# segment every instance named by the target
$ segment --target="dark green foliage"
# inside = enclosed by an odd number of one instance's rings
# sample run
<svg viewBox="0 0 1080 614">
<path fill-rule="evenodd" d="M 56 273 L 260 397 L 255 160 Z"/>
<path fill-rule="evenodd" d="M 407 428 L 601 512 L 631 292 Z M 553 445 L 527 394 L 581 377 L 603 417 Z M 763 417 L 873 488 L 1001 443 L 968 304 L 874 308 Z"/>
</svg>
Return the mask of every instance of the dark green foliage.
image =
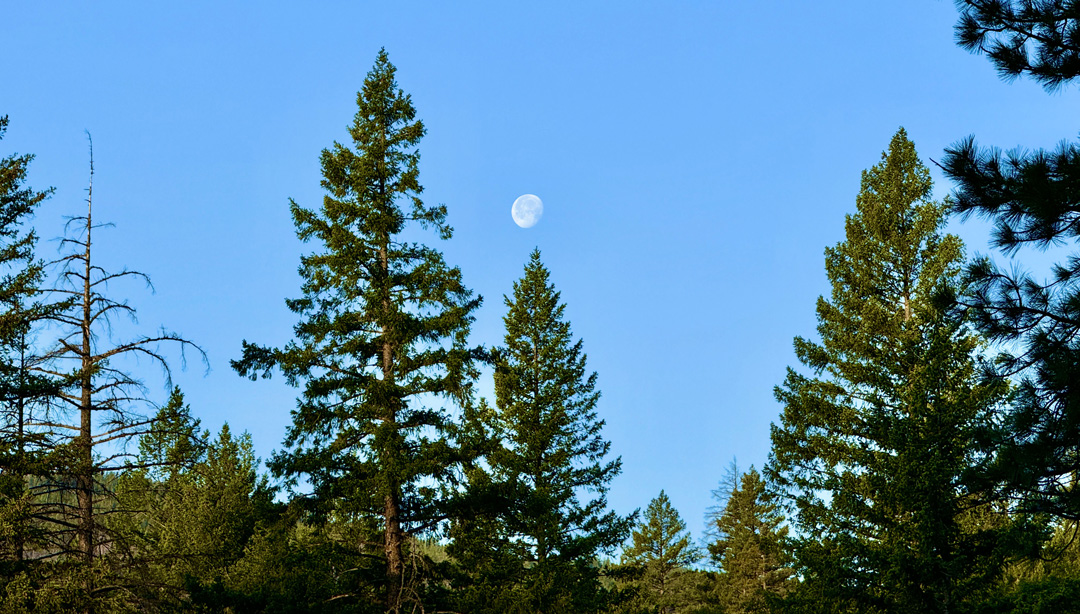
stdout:
<svg viewBox="0 0 1080 614">
<path fill-rule="evenodd" d="M 45 538 L 34 516 L 44 511 L 40 501 L 34 495 L 34 488 L 49 471 L 55 456 L 50 454 L 50 436 L 38 426 L 46 399 L 55 390 L 51 380 L 40 375 L 41 359 L 32 345 L 36 324 L 50 313 L 51 307 L 40 302 L 40 290 L 43 280 L 43 265 L 35 257 L 36 236 L 29 223 L 37 206 L 51 194 L 52 190 L 37 192 L 26 185 L 27 171 L 34 156 L 14 154 L 0 159 L 0 610 L 16 608 L 19 602 L 40 600 L 42 612 L 48 599 L 40 590 L 40 565 L 33 561 Z M 9 122 L 6 115 L 0 118 L 0 140 L 4 138 Z"/>
<path fill-rule="evenodd" d="M 784 546 L 788 531 L 779 504 L 766 492 L 766 484 L 752 466 L 750 471 L 740 476 L 738 485 L 730 493 L 723 511 L 716 520 L 718 539 L 707 546 L 712 563 L 722 572 L 718 580 L 718 599 L 725 611 L 731 614 L 771 612 L 770 606 L 793 587 L 791 558 Z"/>
<path fill-rule="evenodd" d="M 337 543 L 341 537 L 284 517 L 281 522 L 259 528 L 244 551 L 244 556 L 229 571 L 227 579 L 220 584 L 196 586 L 193 590 L 192 601 L 205 611 L 256 612 L 270 614 L 321 614 L 325 613 L 372 614 L 383 611 L 383 595 L 375 588 L 380 586 L 384 570 L 380 561 L 357 556 L 355 550 L 344 549 Z"/>
<path fill-rule="evenodd" d="M 112 580 L 124 582 L 129 596 L 125 604 L 144 612 L 380 612 L 382 598 L 373 591 L 383 573 L 382 566 L 336 544 L 342 540 L 357 540 L 357 530 L 344 521 L 322 529 L 300 523 L 298 511 L 272 501 L 273 491 L 259 474 L 249 435 L 234 437 L 227 424 L 212 441 L 208 432 L 200 430 L 180 392 L 176 391 L 155 418 L 161 428 L 140 440 L 140 470 L 125 474 L 118 488 L 121 503 L 130 513 L 110 522 L 109 530 L 133 548 L 135 568 L 112 574 Z"/>
<path fill-rule="evenodd" d="M 514 541 L 511 517 L 518 485 L 495 480 L 488 468 L 478 461 L 466 464 L 466 491 L 456 498 L 456 508 L 451 517 L 448 551 L 453 560 L 455 573 L 452 609 L 470 612 L 530 612 L 527 592 L 524 585 L 525 563 L 521 546 Z M 459 438 L 482 454 L 488 454 L 500 443 L 489 432 L 493 410 L 481 398 L 480 409 L 466 411 L 467 418 Z M 482 459 L 474 455 L 474 461 Z"/>
<path fill-rule="evenodd" d="M 998 356 L 993 375 L 1018 383 L 1012 410 L 995 440 L 1002 449 L 991 476 L 1006 482 L 1028 511 L 1047 512 L 1062 518 L 1080 519 L 1080 496 L 1070 485 L 1080 470 L 1080 350 L 1076 337 L 1080 329 L 1080 261 L 1074 253 L 1063 259 L 1044 277 L 1016 267 L 1011 270 L 999 267 L 988 258 L 979 258 L 968 267 L 971 291 L 962 301 L 970 307 L 980 331 L 1005 350 Z M 979 148 L 971 136 L 946 150 L 942 165 L 946 175 L 956 183 L 954 210 L 964 216 L 979 215 L 995 222 L 994 246 L 1012 256 L 1026 247 L 1044 249 L 1050 246 L 1075 244 L 1078 234 L 1076 219 L 1080 206 L 1080 150 L 1075 143 L 1062 142 L 1055 150 L 1011 151 L 1005 154 L 994 148 Z M 1049 89 L 1060 88 L 1080 76 L 1080 5 L 1071 1 L 975 1 L 957 2 L 962 14 L 957 28 L 959 45 L 971 51 L 986 51 L 1004 78 L 1029 75 Z"/>
<path fill-rule="evenodd" d="M 284 505 L 275 503 L 265 477 L 259 477 L 249 434 L 235 438 L 226 424 L 213 440 L 208 431 L 199 431 L 199 421 L 193 417 L 180 392 L 176 389 L 154 419 L 160 428 L 140 439 L 139 469 L 122 475 L 117 488 L 121 505 L 128 513 L 109 520 L 108 530 L 131 548 L 131 568 L 113 575 L 113 581 L 123 581 L 132 602 L 142 611 L 260 611 L 317 611 L 317 604 L 334 592 L 333 581 L 317 582 L 311 579 L 335 563 L 324 549 L 284 511 Z M 283 576 L 295 577 L 307 573 L 306 584 L 296 579 L 290 585 L 291 596 L 278 594 Z M 336 563 L 350 562 L 347 558 L 338 557 Z"/>
<path fill-rule="evenodd" d="M 630 544 L 623 552 L 623 563 L 638 571 L 638 579 L 633 583 L 638 589 L 637 607 L 644 611 L 666 614 L 684 611 L 692 600 L 692 585 L 693 575 L 688 572 L 701 556 L 693 544 L 689 533 L 677 510 L 671 505 L 670 500 L 663 491 L 649 503 L 642 520 L 632 531 Z"/>
<path fill-rule="evenodd" d="M 980 215 L 990 218 L 995 224 L 993 240 L 995 246 L 1010 254 L 1026 246 L 1044 249 L 1063 242 L 1076 241 L 1080 231 L 1071 221 L 1077 212 L 1076 194 L 1080 189 L 1080 151 L 1075 145 L 1064 143 L 1054 152 L 1039 151 L 1031 153 L 1015 151 L 1005 154 L 995 149 L 980 149 L 971 137 L 947 150 L 943 169 L 957 184 L 953 206 L 955 211 L 965 216 Z"/>
<path fill-rule="evenodd" d="M 183 475 L 189 475 L 194 465 L 206 456 L 208 442 L 206 432 L 200 432 L 201 421 L 191 415 L 190 407 L 185 403 L 183 393 L 177 388 L 173 388 L 168 401 L 158 412 L 154 420 L 157 428 L 142 435 L 139 439 L 139 457 L 138 464 L 144 476 L 156 482 L 165 483 L 172 481 Z"/>
<path fill-rule="evenodd" d="M 846 218 L 846 240 L 826 251 L 826 270 L 832 285 L 831 299 L 820 298 L 817 304 L 819 343 L 797 337 L 795 351 L 812 376 L 791 370 L 775 394 L 784 406 L 781 424 L 772 428 L 773 452 L 766 472 L 791 499 L 797 512 L 798 537 L 794 540 L 798 572 L 805 578 L 799 592 L 830 610 L 956 612 L 998 576 L 1005 548 L 1021 528 L 1001 519 L 985 480 L 970 478 L 968 469 L 984 463 L 993 454 L 977 440 L 996 413 L 1006 388 L 1001 382 L 980 382 L 975 354 L 979 341 L 942 298 L 956 291 L 963 250 L 957 237 L 938 234 L 945 221 L 945 206 L 930 200 L 931 178 L 901 128 L 878 165 L 863 173 L 856 213 Z"/>
<path fill-rule="evenodd" d="M 1017 267 L 1006 271 L 985 257 L 976 260 L 967 268 L 971 291 L 965 298 L 983 335 L 1011 350 L 1000 352 L 993 372 L 1004 379 L 1019 375 L 1012 412 L 996 440 L 1002 451 L 994 476 L 1007 482 L 1023 500 L 1025 509 L 1075 519 L 1080 518 L 1080 492 L 1069 485 L 1080 468 L 1080 355 L 1080 262 L 1074 254 L 1054 267 L 1045 281 Z M 995 221 L 994 245 L 1009 255 L 1029 246 L 1040 250 L 1060 243 L 1074 244 L 1080 235 L 1075 220 L 1080 208 L 1080 148 L 1064 142 L 1055 152 L 1012 152 L 1004 156 L 999 151 L 980 149 L 970 138 L 945 151 L 944 172 L 957 183 L 954 209 L 962 215 L 981 215 Z"/>
<path fill-rule="evenodd" d="M 35 234 L 27 225 L 36 207 L 51 194 L 52 190 L 38 192 L 25 185 L 28 168 L 35 156 L 27 155 L 13 155 L 0 159 L 0 237 L 4 241 L 0 246 L 0 262 L 5 266 L 4 275 L 0 282 L 0 303 L 9 309 L 16 303 L 22 303 L 35 296 L 41 283 L 42 265 L 34 259 Z M 24 326 L 23 321 L 6 312 L 0 320 L 0 337 L 10 338 Z M 7 116 L 0 116 L 0 141 L 7 130 L 9 120 Z"/>
<path fill-rule="evenodd" d="M 296 484 L 302 479 L 313 488 L 308 500 L 317 518 L 376 519 L 384 541 L 377 551 L 386 558 L 387 611 L 398 611 L 405 588 L 405 537 L 434 530 L 443 514 L 435 484 L 448 477 L 457 460 L 445 434 L 450 421 L 446 409 L 430 405 L 441 398 L 466 403 L 471 395 L 473 364 L 484 353 L 467 345 L 467 334 L 480 301 L 463 284 L 460 270 L 446 265 L 440 251 L 402 238 L 413 222 L 449 239 L 445 206 L 426 206 L 420 198 L 417 145 L 425 131 L 408 96 L 397 87 L 394 67 L 382 51 L 357 97 L 358 110 L 349 131 L 353 148 L 337 143 L 322 152 L 324 203 L 315 211 L 290 202 L 298 237 L 318 243 L 318 250 L 301 258 L 302 296 L 286 303 L 299 317 L 294 340 L 280 350 L 244 343 L 243 358 L 232 363 L 240 374 L 254 378 L 278 367 L 292 385 L 304 385 L 285 443 L 289 450 L 275 456 L 270 467 Z M 370 543 L 352 545 L 370 555 Z"/>
<path fill-rule="evenodd" d="M 1043 274 L 1033 274 L 1019 267 L 1001 268 L 988 258 L 977 258 L 966 270 L 971 291 L 962 298 L 981 331 L 1002 350 L 989 374 L 1015 383 L 1016 389 L 1008 415 L 989 441 L 999 449 L 996 461 L 988 466 L 988 479 L 1004 482 L 1010 494 L 1020 502 L 1018 511 L 1075 520 L 1080 518 L 1080 501 L 1074 483 L 1080 469 L 1080 386 L 1080 347 L 1075 340 L 1080 328 L 1078 257 L 1073 253 Z M 956 184 L 955 211 L 964 216 L 980 215 L 994 222 L 993 245 L 1012 257 L 1026 248 L 1044 249 L 1060 245 L 1075 245 L 1078 235 L 1074 222 L 1080 207 L 1080 148 L 1064 141 L 1053 151 L 1011 151 L 1005 154 L 994 148 L 979 148 L 971 136 L 945 151 L 943 170 Z M 962 48 L 987 52 L 1003 77 L 1012 78 L 1027 74 L 1050 90 L 1061 88 L 1080 75 L 1080 13 L 1075 2 L 1000 2 L 960 3 L 962 15 L 957 34 Z M 1073 612 L 1080 598 L 1073 535 L 1062 544 L 1062 529 L 1074 523 L 1064 522 L 1037 561 L 1017 563 L 985 611 Z"/>
<path fill-rule="evenodd" d="M 595 612 L 603 602 L 595 557 L 616 547 L 624 538 L 632 521 L 605 509 L 608 483 L 620 472 L 621 460 L 604 461 L 611 445 L 601 437 L 604 421 L 597 418 L 596 373 L 587 374 L 582 341 L 574 341 L 562 304 L 537 251 L 533 252 L 522 279 L 514 283 L 513 297 L 506 297 L 505 346 L 498 351 L 495 381 L 497 408 L 482 407 L 472 418 L 473 439 L 493 442 L 484 466 L 474 465 L 470 471 L 469 502 L 452 531 L 451 555 L 467 566 L 472 587 L 462 590 L 469 607 L 491 607 L 489 595 L 509 596 L 519 612 Z M 593 494 L 590 500 L 578 499 L 584 492 Z"/>
<path fill-rule="evenodd" d="M 134 508 L 146 511 L 135 518 L 142 527 L 141 534 L 155 581 L 150 584 L 163 587 L 167 593 L 164 598 L 176 598 L 193 586 L 211 586 L 222 583 L 230 571 L 241 558 L 256 529 L 259 520 L 267 521 L 271 510 L 270 491 L 264 480 L 258 478 L 249 435 L 234 438 L 226 424 L 216 439 L 203 447 L 187 470 L 172 472 L 162 481 L 147 477 L 145 483 L 134 478 L 128 488 L 132 495 L 127 498 Z"/>
<path fill-rule="evenodd" d="M 514 284 L 513 297 L 504 299 L 507 307 L 505 347 L 500 349 L 495 378 L 498 411 L 494 413 L 495 429 L 505 443 L 490 459 L 495 476 L 524 489 L 517 494 L 520 504 L 511 523 L 524 540 L 525 559 L 541 563 L 553 557 L 568 560 L 590 559 L 597 553 L 607 551 L 622 541 L 628 521 L 607 510 L 605 494 L 610 481 L 622 470 L 620 458 L 604 462 L 611 444 L 602 437 L 603 420 L 598 419 L 595 409 L 601 395 L 596 389 L 596 373 L 586 374 L 586 360 L 581 339 L 574 342 L 561 299 L 537 250 L 533 250 L 523 278 Z M 587 490 L 595 495 L 583 503 L 578 497 Z"/>
<path fill-rule="evenodd" d="M 1012 79 L 1027 74 L 1049 89 L 1058 88 L 1080 74 L 1080 5 L 1074 0 L 955 0 L 961 16 L 956 28 L 957 43 L 963 48 L 974 53 L 985 53 L 1003 78 Z"/>
<path fill-rule="evenodd" d="M 1037 556 L 1011 564 L 997 591 L 989 597 L 981 611 L 988 613 L 1006 611 L 1018 614 L 1035 614 L 1080 611 L 1080 543 L 1077 539 L 1077 522 L 1065 521 L 1056 526 L 1053 535 L 1043 546 Z"/>
<path fill-rule="evenodd" d="M 49 314 L 49 307 L 40 303 L 40 289 L 43 279 L 43 266 L 33 255 L 37 236 L 28 226 L 35 209 L 52 191 L 37 192 L 26 186 L 26 175 L 33 155 L 11 155 L 0 160 L 0 577 L 8 577 L 25 567 L 25 550 L 35 548 L 37 533 L 31 519 L 38 507 L 32 498 L 29 481 L 47 471 L 48 438 L 35 423 L 35 408 L 40 415 L 43 401 L 52 391 L 51 381 L 37 373 L 41 362 L 31 345 L 34 324 Z M 4 137 L 9 121 L 5 115 L 0 120 L 0 141 Z"/>
<path fill-rule="evenodd" d="M 1012 614 L 1074 614 L 1080 611 L 1080 578 L 1074 577 L 1052 577 L 1040 580 L 1023 580 L 999 596 L 989 600 L 982 608 L 980 614 L 995 614 L 999 612 L 1008 612 Z"/>
<path fill-rule="evenodd" d="M 988 614 L 999 612 L 1009 612 L 1015 614 L 1044 614 L 1073 613 L 1080 611 L 1080 543 L 1077 539 L 1077 522 L 1065 521 L 1057 526 L 1051 539 L 1046 542 L 1038 556 L 1019 561 L 1009 566 L 1004 579 L 993 593 L 984 602 L 978 612 Z"/>
</svg>

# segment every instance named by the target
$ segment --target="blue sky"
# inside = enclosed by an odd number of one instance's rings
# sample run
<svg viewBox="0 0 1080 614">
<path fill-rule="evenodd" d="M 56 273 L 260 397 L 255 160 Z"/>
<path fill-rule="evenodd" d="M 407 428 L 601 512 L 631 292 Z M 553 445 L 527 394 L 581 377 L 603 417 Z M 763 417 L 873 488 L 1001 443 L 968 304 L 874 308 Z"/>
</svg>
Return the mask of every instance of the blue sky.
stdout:
<svg viewBox="0 0 1080 614">
<path fill-rule="evenodd" d="M 421 177 L 427 201 L 445 203 L 456 236 L 438 246 L 485 301 L 474 328 L 474 340 L 491 345 L 502 339 L 503 300 L 535 245 L 540 248 L 604 394 L 599 410 L 624 470 L 611 489 L 610 504 L 623 513 L 646 505 L 663 487 L 698 537 L 713 489 L 731 458 L 760 467 L 768 455 L 769 425 L 780 413 L 771 391 L 794 361 L 791 340 L 815 334 L 814 301 L 827 290 L 822 250 L 842 239 L 844 214 L 853 211 L 861 170 L 875 164 L 897 128 L 904 125 L 926 163 L 963 136 L 1006 148 L 1051 146 L 1077 133 L 1075 90 L 1049 95 L 1031 82 L 1003 83 L 984 60 L 953 45 L 951 1 L 761 2 L 485 3 L 397 2 L 251 3 L 189 2 L 15 3 L 5 8 L 0 112 L 12 120 L 0 154 L 33 153 L 32 185 L 57 187 L 35 221 L 43 238 L 59 236 L 64 215 L 81 214 L 88 167 L 85 129 L 95 138 L 95 216 L 116 226 L 97 235 L 96 257 L 105 267 L 139 269 L 153 277 L 155 294 L 136 286 L 115 288 L 137 307 L 144 332 L 166 325 L 204 346 L 210 359 L 208 376 L 195 362 L 174 377 L 205 426 L 248 430 L 263 458 L 280 445 L 296 395 L 280 379 L 252 384 L 228 368 L 244 339 L 272 345 L 288 341 L 294 321 L 283 300 L 298 295 L 298 243 L 287 210 L 289 196 L 308 207 L 320 203 L 318 154 L 335 140 L 345 141 L 358 90 L 380 47 L 385 47 L 429 132 L 421 145 Z M 513 225 L 509 206 L 521 193 L 539 194 L 546 206 L 542 222 L 527 231 Z M 971 222 L 953 227 L 976 253 L 987 251 L 984 225 Z M 136 364 L 161 401 L 165 396 L 156 370 Z M 933 168 L 939 197 L 950 189 Z M 45 241 L 42 256 L 55 255 L 56 243 Z"/>
</svg>

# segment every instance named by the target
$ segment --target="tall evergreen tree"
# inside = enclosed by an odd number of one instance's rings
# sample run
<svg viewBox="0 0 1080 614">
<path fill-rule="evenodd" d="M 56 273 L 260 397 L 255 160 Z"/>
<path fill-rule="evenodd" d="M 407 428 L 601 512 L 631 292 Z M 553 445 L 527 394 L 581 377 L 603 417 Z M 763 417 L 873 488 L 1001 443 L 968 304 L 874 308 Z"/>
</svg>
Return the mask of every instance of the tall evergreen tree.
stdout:
<svg viewBox="0 0 1080 614">
<path fill-rule="evenodd" d="M 971 307 L 979 330 L 1002 349 L 994 369 L 995 376 L 1015 381 L 1018 390 L 1010 412 L 995 442 L 1002 449 L 992 475 L 1007 482 L 1026 510 L 1080 521 L 1080 489 L 1073 487 L 1080 468 L 1080 260 L 1075 251 L 1045 274 L 1032 273 L 1018 266 L 1001 267 L 985 256 L 976 260 L 967 268 L 971 291 L 963 302 Z M 1054 245 L 1076 245 L 1080 232 L 1076 221 L 1080 211 L 1080 145 L 1065 140 L 1053 150 L 1001 150 L 978 146 L 971 136 L 947 149 L 942 164 L 945 174 L 956 183 L 954 210 L 964 216 L 979 215 L 994 221 L 993 245 L 1011 257 L 1030 247 L 1040 251 Z M 1080 13 L 1075 2 L 1060 0 L 1036 2 L 1028 0 L 968 0 L 957 3 L 962 15 L 957 27 L 958 44 L 970 51 L 986 54 L 1005 79 L 1028 75 L 1051 91 L 1066 87 L 1080 77 Z"/>
<path fill-rule="evenodd" d="M 12 577 L 10 572 L 21 566 L 34 529 L 32 521 L 35 506 L 27 481 L 44 470 L 42 452 L 48 448 L 45 434 L 32 427 L 34 416 L 33 411 L 51 391 L 51 382 L 36 372 L 39 358 L 35 356 L 31 344 L 34 323 L 45 317 L 50 309 L 40 301 L 40 289 L 43 279 L 43 265 L 34 255 L 36 235 L 28 223 L 35 209 L 53 190 L 36 191 L 25 185 L 31 155 L 12 155 L 0 159 L 0 568 L 4 577 Z M 6 115 L 0 118 L 0 141 L 4 137 L 9 121 Z M 14 561 L 15 565 L 8 569 L 6 563 Z"/>
<path fill-rule="evenodd" d="M 518 607 L 521 612 L 584 612 L 598 609 L 599 586 L 593 558 L 616 547 L 626 536 L 631 520 L 607 510 L 606 493 L 611 480 L 621 471 L 621 459 L 605 460 L 611 446 L 601 434 L 605 422 L 597 417 L 596 373 L 587 374 L 582 340 L 574 341 L 559 294 L 550 282 L 550 275 L 535 249 L 521 279 L 513 284 L 513 297 L 506 297 L 505 346 L 498 351 L 495 381 L 497 407 L 484 416 L 495 440 L 501 442 L 487 457 L 488 469 L 480 480 L 489 492 L 498 493 L 488 503 L 496 507 L 470 521 L 474 524 L 487 522 L 488 535 L 472 533 L 473 544 L 462 543 L 470 523 L 456 527 L 459 542 L 451 552 L 474 548 L 508 557 L 517 564 L 507 574 L 506 583 L 519 589 Z M 593 495 L 589 501 L 579 498 L 588 492 Z"/>
<path fill-rule="evenodd" d="M 687 571 L 700 557 L 700 553 L 694 545 L 683 521 L 663 490 L 649 504 L 640 523 L 632 530 L 630 546 L 623 551 L 624 562 L 638 568 L 641 576 L 639 582 L 643 599 L 648 611 L 663 614 L 671 614 L 678 611 L 690 601 Z"/>
<path fill-rule="evenodd" d="M 297 338 L 280 350 L 244 343 L 242 358 L 232 364 L 239 374 L 253 378 L 278 367 L 292 385 L 304 385 L 285 442 L 289 450 L 274 457 L 271 468 L 296 483 L 302 478 L 314 489 L 309 499 L 320 516 L 375 519 L 381 531 L 386 573 L 386 611 L 398 613 L 407 594 L 403 549 L 407 537 L 434 529 L 442 518 L 435 485 L 450 474 L 456 457 L 444 434 L 450 421 L 446 409 L 431 404 L 438 397 L 465 403 L 469 397 L 475 361 L 484 357 L 482 350 L 466 345 L 473 312 L 482 301 L 463 285 L 460 269 L 448 266 L 438 250 L 405 239 L 411 221 L 447 240 L 452 234 L 443 205 L 426 206 L 420 198 L 417 145 L 425 131 L 409 96 L 397 87 L 394 68 L 383 49 L 357 97 L 358 110 L 349 131 L 353 148 L 337 143 L 321 153 L 324 195 L 321 209 L 306 209 L 291 200 L 291 210 L 299 238 L 319 243 L 318 250 L 301 258 L 302 296 L 286 303 L 301 319 L 294 329 Z"/>
<path fill-rule="evenodd" d="M 711 560 L 721 571 L 718 594 L 724 613 L 743 614 L 769 612 L 772 604 L 769 599 L 785 595 L 791 589 L 793 572 L 789 555 L 785 550 L 784 541 L 788 533 L 779 504 L 766 491 L 766 484 L 752 466 L 750 471 L 741 475 L 737 484 L 730 492 L 722 512 L 715 520 L 717 539 L 707 546 Z"/>
<path fill-rule="evenodd" d="M 902 128 L 893 138 L 880 163 L 863 174 L 856 212 L 846 218 L 846 239 L 826 252 L 826 272 L 832 284 L 831 299 L 820 298 L 817 305 L 819 344 L 800 337 L 795 340 L 796 356 L 813 374 L 807 375 L 791 370 L 775 394 L 784 407 L 781 423 L 772 428 L 773 451 L 767 473 L 795 502 L 799 532 L 795 550 L 804 587 L 817 602 L 834 610 L 955 612 L 974 591 L 994 577 L 1002 564 L 995 551 L 1013 524 L 969 521 L 993 504 L 980 482 L 970 480 L 967 469 L 993 453 L 980 445 L 976 437 L 998 407 L 1005 387 L 999 382 L 983 383 L 977 376 L 976 350 L 979 340 L 939 297 L 956 289 L 963 248 L 957 236 L 938 234 L 945 221 L 945 206 L 930 199 L 931 179 Z"/>
</svg>

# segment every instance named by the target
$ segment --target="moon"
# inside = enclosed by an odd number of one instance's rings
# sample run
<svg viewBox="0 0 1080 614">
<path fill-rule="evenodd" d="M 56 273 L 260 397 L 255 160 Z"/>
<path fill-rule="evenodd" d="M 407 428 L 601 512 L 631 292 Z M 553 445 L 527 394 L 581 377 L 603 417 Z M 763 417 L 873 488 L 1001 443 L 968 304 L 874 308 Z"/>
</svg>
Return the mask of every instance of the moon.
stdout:
<svg viewBox="0 0 1080 614">
<path fill-rule="evenodd" d="M 514 201 L 511 212 L 514 222 L 520 227 L 525 228 L 529 228 L 538 223 L 543 214 L 543 204 L 540 198 L 532 194 L 525 194 L 520 196 Z"/>
</svg>

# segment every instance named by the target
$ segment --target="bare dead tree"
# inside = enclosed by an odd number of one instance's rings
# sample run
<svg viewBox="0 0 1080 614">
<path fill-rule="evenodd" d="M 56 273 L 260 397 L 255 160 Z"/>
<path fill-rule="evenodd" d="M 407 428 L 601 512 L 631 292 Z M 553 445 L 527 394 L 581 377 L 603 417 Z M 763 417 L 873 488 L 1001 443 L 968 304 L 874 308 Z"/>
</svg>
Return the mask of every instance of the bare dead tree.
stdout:
<svg viewBox="0 0 1080 614">
<path fill-rule="evenodd" d="M 40 373 L 66 384 L 56 393 L 57 408 L 29 426 L 53 434 L 59 448 L 65 450 L 64 474 L 42 486 L 36 494 L 39 501 L 48 502 L 41 519 L 53 527 L 48 556 L 81 560 L 87 567 L 104 554 L 112 553 L 114 559 L 131 556 L 102 522 L 102 517 L 133 512 L 123 508 L 115 492 L 115 478 L 122 472 L 143 468 L 126 445 L 133 439 L 154 430 L 156 420 L 139 409 L 150 405 L 143 382 L 119 365 L 125 357 L 145 357 L 161 368 L 168 384 L 172 382 L 170 364 L 161 348 L 168 343 L 179 346 L 181 361 L 186 364 L 185 350 L 194 349 L 206 364 L 205 351 L 177 333 L 166 330 L 125 341 L 113 340 L 113 318 L 126 315 L 134 323 L 135 310 L 127 302 L 105 295 L 110 283 L 133 277 L 151 287 L 149 278 L 141 272 L 125 269 L 113 274 L 92 261 L 92 232 L 102 226 L 93 222 L 93 151 L 90 143 L 90 171 L 86 215 L 70 218 L 60 248 L 66 252 L 56 263 L 59 267 L 58 286 L 51 290 L 67 308 L 50 316 L 58 335 L 54 346 L 45 354 L 46 364 L 37 368 Z M 109 588 L 93 586 L 89 579 L 84 589 L 92 596 Z"/>
</svg>

